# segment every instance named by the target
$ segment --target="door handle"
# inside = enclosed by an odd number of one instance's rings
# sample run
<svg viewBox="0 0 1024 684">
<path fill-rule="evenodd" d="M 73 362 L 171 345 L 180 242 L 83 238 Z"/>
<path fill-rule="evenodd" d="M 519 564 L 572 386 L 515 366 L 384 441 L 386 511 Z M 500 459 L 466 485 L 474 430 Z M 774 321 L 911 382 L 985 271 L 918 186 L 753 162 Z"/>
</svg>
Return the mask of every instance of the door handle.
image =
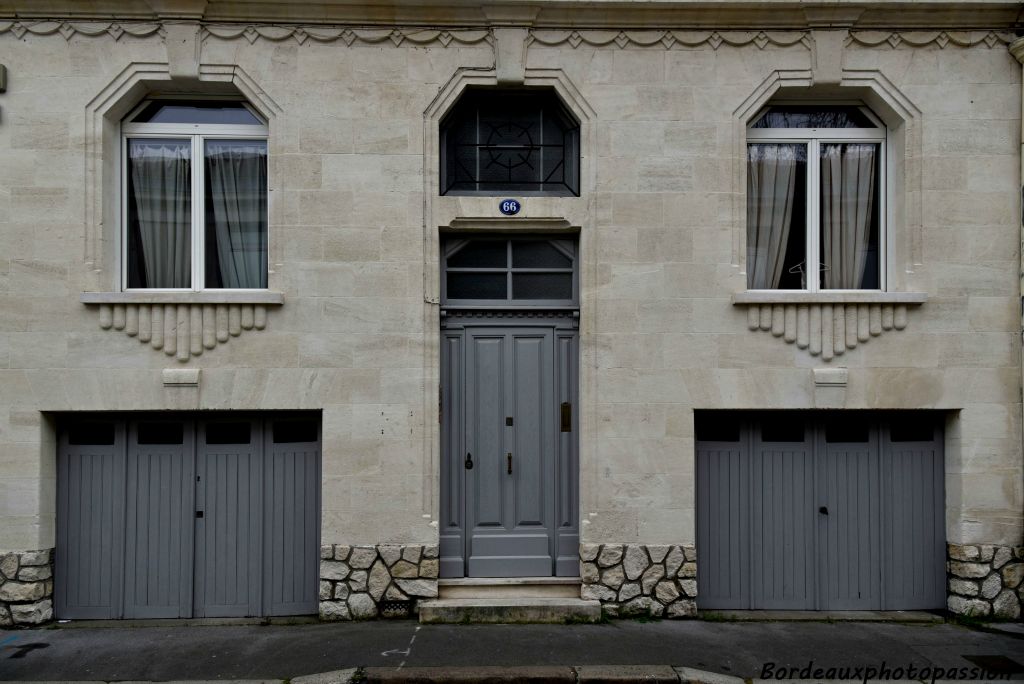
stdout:
<svg viewBox="0 0 1024 684">
<path fill-rule="evenodd" d="M 508 453 L 507 454 L 507 472 L 508 474 L 512 474 L 512 453 L 510 452 Z"/>
<path fill-rule="evenodd" d="M 819 513 L 824 515 L 828 515 L 829 513 L 827 506 L 820 506 L 819 509 Z"/>
<path fill-rule="evenodd" d="M 472 456 L 470 452 L 467 452 L 465 463 L 465 469 L 470 470 L 473 468 Z"/>
</svg>

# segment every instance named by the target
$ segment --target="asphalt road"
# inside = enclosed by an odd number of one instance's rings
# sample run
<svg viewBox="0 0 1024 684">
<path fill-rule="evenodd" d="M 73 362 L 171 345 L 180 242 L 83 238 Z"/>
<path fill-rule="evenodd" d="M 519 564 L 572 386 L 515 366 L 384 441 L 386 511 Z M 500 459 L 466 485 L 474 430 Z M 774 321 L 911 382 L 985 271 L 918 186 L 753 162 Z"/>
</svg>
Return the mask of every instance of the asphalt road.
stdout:
<svg viewBox="0 0 1024 684">
<path fill-rule="evenodd" d="M 0 631 L 0 679 L 43 680 L 281 679 L 357 666 L 413 666 L 655 664 L 692 667 L 744 677 L 759 678 L 766 662 L 800 668 L 813 660 L 816 667 L 923 666 L 950 668 L 973 667 L 964 655 L 1003 656 L 1024 666 L 1024 638 L 988 633 L 950 624 L 836 623 L 796 622 L 738 623 L 691 621 L 636 622 L 620 621 L 595 625 L 421 625 L 412 621 L 380 621 L 364 623 L 248 626 L 90 627 Z"/>
</svg>

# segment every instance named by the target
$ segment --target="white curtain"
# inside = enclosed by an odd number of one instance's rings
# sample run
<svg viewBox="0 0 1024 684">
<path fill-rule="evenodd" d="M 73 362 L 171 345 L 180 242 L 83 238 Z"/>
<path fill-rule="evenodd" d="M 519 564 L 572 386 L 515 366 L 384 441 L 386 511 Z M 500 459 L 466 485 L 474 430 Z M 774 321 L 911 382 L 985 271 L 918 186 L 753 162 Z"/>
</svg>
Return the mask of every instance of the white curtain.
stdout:
<svg viewBox="0 0 1024 684">
<path fill-rule="evenodd" d="M 804 161 L 805 149 L 804 145 L 770 144 L 748 145 L 747 200 L 748 286 L 753 289 L 773 289 L 778 287 L 782 277 L 785 256 L 788 243 L 796 185 L 797 165 Z"/>
<path fill-rule="evenodd" d="M 207 220 L 207 245 L 214 243 L 216 247 L 216 259 L 212 261 L 213 255 L 207 254 L 207 286 L 215 286 L 218 273 L 221 288 L 267 288 L 267 182 L 266 143 L 262 141 L 221 141 L 207 140 L 206 146 Z"/>
<path fill-rule="evenodd" d="M 828 289 L 857 289 L 861 287 L 865 272 L 874 214 L 876 162 L 878 148 L 876 144 L 837 144 L 821 145 L 821 218 L 823 286 Z"/>
<path fill-rule="evenodd" d="M 135 239 L 130 242 L 129 258 L 134 271 L 141 282 L 129 282 L 130 287 L 157 288 L 191 288 L 191 179 L 190 166 L 191 146 L 188 140 L 131 139 L 129 143 L 130 195 L 134 211 L 130 228 L 135 231 Z"/>
</svg>

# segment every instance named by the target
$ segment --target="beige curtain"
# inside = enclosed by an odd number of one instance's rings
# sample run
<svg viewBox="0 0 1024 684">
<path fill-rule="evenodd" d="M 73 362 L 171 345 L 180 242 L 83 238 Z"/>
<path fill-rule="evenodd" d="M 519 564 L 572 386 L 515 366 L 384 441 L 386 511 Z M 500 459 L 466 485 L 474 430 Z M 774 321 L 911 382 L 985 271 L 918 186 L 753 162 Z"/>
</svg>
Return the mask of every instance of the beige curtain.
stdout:
<svg viewBox="0 0 1024 684">
<path fill-rule="evenodd" d="M 789 236 L 796 184 L 797 166 L 805 149 L 804 145 L 774 144 L 748 145 L 747 200 L 748 286 L 752 289 L 773 289 L 778 287 L 783 273 L 783 267 Z"/>
<path fill-rule="evenodd" d="M 135 234 L 130 242 L 129 258 L 140 282 L 130 282 L 131 287 L 154 288 L 191 288 L 191 146 L 188 140 L 131 139 L 128 144 L 130 196 L 133 203 L 130 228 Z"/>
<path fill-rule="evenodd" d="M 823 286 L 827 289 L 857 289 L 861 287 L 867 263 L 868 249 L 875 208 L 877 144 L 822 144 L 820 157 L 821 171 L 821 223 Z"/>
</svg>

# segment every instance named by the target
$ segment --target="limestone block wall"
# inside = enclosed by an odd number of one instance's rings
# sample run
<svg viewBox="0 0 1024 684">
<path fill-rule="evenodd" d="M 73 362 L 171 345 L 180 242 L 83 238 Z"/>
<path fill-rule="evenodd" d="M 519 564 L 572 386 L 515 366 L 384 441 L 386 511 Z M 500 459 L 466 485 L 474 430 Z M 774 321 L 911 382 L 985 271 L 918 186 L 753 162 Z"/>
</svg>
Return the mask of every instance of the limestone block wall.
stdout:
<svg viewBox="0 0 1024 684">
<path fill-rule="evenodd" d="M 36 551 L 10 552 L 0 555 L 0 627 L 40 625 L 53 619 L 53 549 L 45 549 Z"/>
<path fill-rule="evenodd" d="M 114 18 L 53 20 L 60 7 L 46 21 L 0 16 L 0 51 L 10 79 L 0 106 L 0 551 L 54 547 L 55 453 L 53 413 L 68 411 L 321 409 L 323 413 L 322 538 L 349 546 L 436 544 L 439 504 L 437 232 L 458 218 L 493 230 L 501 216 L 494 198 L 438 198 L 434 126 L 423 114 L 457 74 L 470 74 L 478 85 L 496 84 L 494 31 L 451 26 L 435 15 L 436 30 L 311 17 L 307 25 L 258 20 L 197 23 L 184 52 L 166 36 L 183 32 L 181 21 Z M 582 262 L 580 332 L 580 532 L 584 544 L 694 545 L 694 411 L 700 409 L 817 409 L 814 370 L 846 367 L 849 382 L 830 396 L 829 407 L 848 409 L 938 409 L 948 411 L 946 454 L 947 540 L 956 544 L 1018 547 L 1024 537 L 1019 338 L 1020 66 L 1006 50 L 1012 30 L 845 30 L 838 42 L 809 28 L 766 32 L 724 27 L 690 32 L 668 25 L 639 29 L 524 27 L 524 71 L 585 104 L 580 198 L 525 198 L 521 221 L 561 220 L 578 229 Z M 136 314 L 81 303 L 83 292 L 109 292 L 118 284 L 116 162 L 107 152 L 120 115 L 145 93 L 176 88 L 246 93 L 269 118 L 270 287 L 284 301 L 249 319 L 239 304 L 236 329 L 228 309 L 227 344 L 218 311 L 174 302 L 174 329 L 155 327 L 152 307 L 146 344 L 143 308 Z M 826 325 L 802 343 L 799 309 L 772 307 L 769 313 L 733 304 L 745 287 L 744 123 L 735 114 L 771 88 L 792 96 L 819 94 L 824 81 L 830 90 L 906 113 L 911 124 L 894 127 L 887 243 L 889 290 L 925 293 L 928 299 L 888 322 L 887 308 L 832 308 L 832 359 L 825 359 Z M 165 387 L 160 372 L 167 367 L 203 370 L 198 387 Z"/>
</svg>

